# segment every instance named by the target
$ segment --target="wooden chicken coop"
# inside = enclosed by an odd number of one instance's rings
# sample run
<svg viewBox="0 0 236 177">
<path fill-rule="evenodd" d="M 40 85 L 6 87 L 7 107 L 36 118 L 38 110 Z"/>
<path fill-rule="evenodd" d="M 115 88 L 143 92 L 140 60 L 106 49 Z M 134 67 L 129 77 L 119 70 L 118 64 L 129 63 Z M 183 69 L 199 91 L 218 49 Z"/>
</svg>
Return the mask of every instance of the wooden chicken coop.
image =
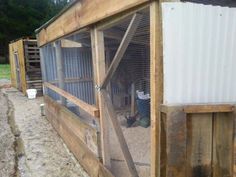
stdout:
<svg viewBox="0 0 236 177">
<path fill-rule="evenodd" d="M 123 177 L 131 176 L 136 177 L 234 177 L 234 162 L 236 85 L 233 80 L 236 74 L 234 67 L 236 54 L 235 46 L 236 36 L 236 10 L 234 1 L 222 1 L 198 0 L 194 1 L 116 0 L 103 0 L 85 1 L 75 0 L 60 13 L 36 31 L 40 51 L 44 90 L 46 116 L 89 175 L 93 177 L 101 176 L 106 177 L 110 176 Z"/>
<path fill-rule="evenodd" d="M 37 45 L 37 40 L 32 38 L 22 38 L 17 40 L 13 41 L 9 44 L 9 57 L 11 69 L 11 80 L 12 86 L 13 86 L 25 94 L 27 89 L 37 89 L 38 93 L 38 94 L 42 94 L 42 82 L 41 69 L 40 60 L 39 49 Z"/>
</svg>

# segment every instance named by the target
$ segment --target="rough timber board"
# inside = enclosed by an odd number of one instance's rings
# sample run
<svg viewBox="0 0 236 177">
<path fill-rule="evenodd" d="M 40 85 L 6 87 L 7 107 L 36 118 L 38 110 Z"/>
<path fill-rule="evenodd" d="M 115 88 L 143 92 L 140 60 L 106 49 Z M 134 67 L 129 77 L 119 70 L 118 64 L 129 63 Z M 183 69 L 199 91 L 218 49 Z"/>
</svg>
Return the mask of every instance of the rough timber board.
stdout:
<svg viewBox="0 0 236 177">
<path fill-rule="evenodd" d="M 39 46 L 41 46 L 45 44 L 61 37 L 65 35 L 75 31 L 104 19 L 111 16 L 139 5 L 146 2 L 151 1 L 149 0 L 111 0 L 92 0 L 94 1 L 86 0 L 82 0 L 84 1 L 79 1 L 76 3 L 64 13 L 60 16 L 53 22 L 51 24 L 40 31 L 38 37 L 39 42 Z"/>
<path fill-rule="evenodd" d="M 16 88 L 17 87 L 16 78 L 16 77 L 15 62 L 13 56 L 14 58 L 13 52 L 13 48 L 12 44 L 9 44 L 9 57 L 11 72 L 11 82 L 12 86 Z"/>
<path fill-rule="evenodd" d="M 79 120 L 79 119 L 76 115 L 72 113 L 64 107 L 52 100 L 50 97 L 46 96 L 45 95 L 44 99 L 47 106 L 46 107 L 47 111 L 51 113 L 53 116 L 53 124 L 57 130 L 65 121 L 65 126 L 69 127 L 69 129 L 73 131 L 81 140 L 81 141 L 87 145 L 92 152 L 97 155 L 98 154 L 97 149 L 98 136 L 97 135 L 97 130 L 96 130 L 88 125 Z"/>
<path fill-rule="evenodd" d="M 187 135 L 186 119 L 186 115 L 181 109 L 181 107 L 176 107 L 167 113 L 166 120 L 166 155 L 167 153 L 166 160 L 166 177 L 173 177 L 171 176 L 180 177 L 185 177 L 186 169 L 186 144 L 187 138 L 186 133 Z"/>
<path fill-rule="evenodd" d="M 232 114 L 228 113 L 219 113 L 215 114 L 213 125 L 214 125 L 214 130 L 213 143 L 214 141 L 213 148 L 213 175 L 214 177 L 229 176 L 233 176 L 233 172 L 232 168 L 233 164 L 233 155 L 232 157 L 234 145 L 233 144 L 234 122 Z"/>
<path fill-rule="evenodd" d="M 19 64 L 20 73 L 21 85 L 22 91 L 25 95 L 26 94 L 27 84 L 26 86 L 26 81 L 25 64 L 23 40 L 21 39 L 17 41 L 10 44 L 9 47 L 10 48 L 9 53 L 11 64 L 11 72 L 14 72 L 11 75 L 12 79 L 13 78 L 12 82 L 13 86 L 17 86 L 16 81 L 17 76 L 15 71 L 16 69 L 16 65 L 14 59 L 14 52 L 17 52 L 18 56 Z"/>
<path fill-rule="evenodd" d="M 47 118 L 52 124 L 69 148 L 79 161 L 83 167 L 88 173 L 91 177 L 114 177 L 102 164 L 93 152 L 88 148 L 88 144 L 86 144 L 84 139 L 82 138 L 86 138 L 85 133 L 87 133 L 82 130 L 85 130 L 83 126 L 86 126 L 81 124 L 78 127 L 78 118 L 77 120 L 70 116 L 72 115 L 72 114 L 64 108 L 47 96 L 45 96 L 45 102 L 46 114 Z M 91 130 L 93 128 L 91 128 L 86 127 Z M 76 121 L 77 123 L 77 128 L 76 125 Z M 64 115 L 62 114 L 66 114 L 66 116 Z"/>
<path fill-rule="evenodd" d="M 204 177 L 211 176 L 212 170 L 211 166 L 212 160 L 212 138 L 213 134 L 212 123 L 212 113 L 206 113 L 202 114 L 189 114 L 188 117 L 188 134 L 187 155 L 187 160 L 188 166 L 187 173 L 187 177 Z"/>
<path fill-rule="evenodd" d="M 161 146 L 161 177 L 179 176 L 184 177 L 220 177 L 224 176 L 233 177 L 233 166 L 235 166 L 235 147 L 234 143 L 235 127 L 234 123 L 235 116 L 235 112 L 228 112 L 228 108 L 224 112 L 215 105 L 209 105 L 210 108 L 216 108 L 219 112 L 212 110 L 212 112 L 204 113 L 192 113 L 186 113 L 183 108 L 187 106 L 182 105 L 182 107 L 170 106 L 166 109 L 161 109 L 162 126 L 161 137 Z M 181 112 L 186 114 L 186 120 L 182 119 L 178 116 Z M 178 128 L 178 124 L 184 127 L 182 128 Z M 179 156 L 179 155 L 182 150 L 183 155 Z M 182 161 L 177 160 L 180 156 Z M 174 138 L 170 139 L 175 136 L 181 139 Z M 234 105 L 230 105 L 228 106 L 235 107 Z M 176 113 L 172 112 L 176 109 Z M 179 134 L 177 130 L 181 130 Z M 177 161 L 180 163 L 172 163 Z M 177 132 L 172 134 L 171 132 Z M 179 167 L 178 164 L 182 164 Z"/>
</svg>

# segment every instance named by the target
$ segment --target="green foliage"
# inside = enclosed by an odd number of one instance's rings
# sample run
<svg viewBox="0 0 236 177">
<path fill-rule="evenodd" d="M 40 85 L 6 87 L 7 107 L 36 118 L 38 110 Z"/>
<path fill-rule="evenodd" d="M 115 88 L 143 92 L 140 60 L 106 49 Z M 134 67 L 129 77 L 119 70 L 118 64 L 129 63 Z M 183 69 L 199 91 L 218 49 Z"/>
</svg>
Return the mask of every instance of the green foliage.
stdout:
<svg viewBox="0 0 236 177">
<path fill-rule="evenodd" d="M 10 65 L 8 64 L 0 64 L 0 79 L 6 78 L 4 79 L 10 79 Z"/>
<path fill-rule="evenodd" d="M 6 55 L 8 52 L 8 45 L 9 41 L 25 36 L 34 36 L 34 31 L 44 23 L 54 16 L 56 14 L 67 4 L 68 0 L 0 0 L 0 55 Z"/>
</svg>

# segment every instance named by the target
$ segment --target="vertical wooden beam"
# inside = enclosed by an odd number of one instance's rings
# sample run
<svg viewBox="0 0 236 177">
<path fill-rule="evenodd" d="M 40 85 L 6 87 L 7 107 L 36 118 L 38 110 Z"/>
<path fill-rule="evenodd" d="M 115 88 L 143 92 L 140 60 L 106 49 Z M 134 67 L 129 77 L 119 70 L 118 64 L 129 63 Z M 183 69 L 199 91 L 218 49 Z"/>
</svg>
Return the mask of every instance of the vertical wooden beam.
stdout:
<svg viewBox="0 0 236 177">
<path fill-rule="evenodd" d="M 131 116 L 134 116 L 135 114 L 135 93 L 136 95 L 135 90 L 135 83 L 132 83 L 131 86 Z"/>
<path fill-rule="evenodd" d="M 234 118 L 232 113 L 215 113 L 213 124 L 214 129 L 213 140 L 213 150 L 212 167 L 212 171 L 213 177 L 220 177 L 227 176 L 232 177 L 233 175 L 233 165 L 234 161 L 232 157 L 234 156 L 233 152 L 234 144 L 234 130 L 233 132 L 234 126 Z"/>
<path fill-rule="evenodd" d="M 212 119 L 213 114 L 211 113 L 204 113 L 198 114 L 194 113 L 188 116 L 188 135 L 187 140 L 188 138 L 187 151 L 187 163 L 188 161 L 187 168 L 187 177 L 206 177 L 211 176 L 212 172 L 212 140 L 212 135 L 213 137 L 212 130 Z"/>
<path fill-rule="evenodd" d="M 150 52 L 151 74 L 150 72 L 151 80 L 151 177 L 160 177 L 160 121 L 160 105 L 163 101 L 163 66 L 162 37 L 162 33 L 161 14 L 160 1 L 155 1 L 150 4 Z"/>
<path fill-rule="evenodd" d="M 99 86 L 105 77 L 105 53 L 104 36 L 103 32 L 98 30 L 95 28 L 91 33 L 91 39 L 94 46 L 94 56 L 93 60 L 95 61 L 95 65 L 96 71 L 97 81 L 96 85 Z M 109 135 L 109 129 L 108 120 L 105 113 L 104 100 L 98 87 L 97 89 L 98 101 L 99 105 L 100 115 L 100 123 L 101 139 L 101 143 L 102 157 L 103 163 L 109 170 L 111 167 L 110 159 L 110 154 Z"/>
<path fill-rule="evenodd" d="M 166 152 L 167 155 L 166 162 L 164 158 L 164 160 L 166 167 L 166 177 L 188 177 L 190 176 L 186 176 L 186 160 L 187 138 L 187 134 L 186 117 L 186 113 L 183 112 L 183 108 L 181 107 L 176 107 L 170 108 L 168 111 L 166 118 L 166 150 L 161 148 L 161 152 L 167 151 Z M 164 177 L 164 174 L 160 174 L 161 177 Z M 160 147 L 164 147 L 161 145 L 160 143 Z M 164 165 L 161 162 L 161 166 Z"/>
<path fill-rule="evenodd" d="M 45 60 L 44 55 L 42 50 L 44 49 L 40 48 L 39 47 L 40 57 L 40 64 L 41 68 L 42 78 L 43 83 L 46 82 L 47 82 L 47 77 L 46 70 L 45 65 L 46 67 L 45 62 Z M 43 94 L 47 94 L 47 90 L 45 89 L 47 89 L 43 84 L 42 88 L 43 86 Z"/>
<path fill-rule="evenodd" d="M 56 56 L 57 73 L 58 76 L 59 88 L 64 90 L 65 89 L 64 74 L 63 60 L 62 58 L 61 43 L 62 42 L 58 41 L 53 44 L 55 44 Z M 60 96 L 60 100 L 62 105 L 65 105 L 66 103 L 66 101 L 64 97 Z"/>
<path fill-rule="evenodd" d="M 19 61 L 20 75 L 21 85 L 22 91 L 24 94 L 25 96 L 26 94 L 27 86 L 26 79 L 26 75 L 25 60 L 24 47 L 24 43 L 23 39 L 22 39 L 18 41 L 17 44 L 18 60 Z"/>
<path fill-rule="evenodd" d="M 97 64 L 96 57 L 97 59 L 96 55 L 95 40 L 95 35 L 94 37 L 95 33 L 94 30 L 91 30 L 90 32 L 91 40 L 91 44 L 92 56 L 93 72 L 93 82 L 95 86 L 98 83 L 97 78 L 98 80 L 97 73 Z M 94 89 L 95 101 L 96 106 L 99 107 L 98 93 L 96 89 Z"/>
</svg>

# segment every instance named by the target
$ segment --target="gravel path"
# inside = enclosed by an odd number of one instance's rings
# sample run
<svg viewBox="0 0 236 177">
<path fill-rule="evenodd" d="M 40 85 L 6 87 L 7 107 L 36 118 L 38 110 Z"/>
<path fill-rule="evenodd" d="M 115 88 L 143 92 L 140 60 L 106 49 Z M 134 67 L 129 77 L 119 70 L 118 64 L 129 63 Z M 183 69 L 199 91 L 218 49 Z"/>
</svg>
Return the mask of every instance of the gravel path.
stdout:
<svg viewBox="0 0 236 177">
<path fill-rule="evenodd" d="M 14 110 L 13 115 L 14 121 L 11 122 L 16 139 L 15 139 L 17 146 L 16 150 L 18 175 L 16 176 L 27 177 L 87 177 L 87 174 L 82 168 L 78 162 L 74 157 L 68 150 L 61 139 L 51 125 L 46 119 L 40 115 L 40 105 L 43 101 L 41 97 L 33 100 L 29 100 L 19 92 L 12 88 L 4 88 L 3 91 L 6 95 L 10 101 Z M 5 132 L 7 138 L 9 136 L 10 145 L 4 145 L 5 148 L 12 147 L 12 142 L 14 138 L 10 131 L 8 126 L 8 131 L 2 130 L 0 132 Z M 14 161 L 6 165 L 6 169 L 14 169 Z M 11 151 L 9 151 L 10 157 L 14 156 L 14 149 Z M 2 172 L 1 168 L 1 162 L 0 165 L 0 177 Z M 9 173 L 3 177 L 11 176 L 9 171 Z M 0 105 L 0 110 L 3 107 Z M 0 97 L 0 104 L 1 104 L 1 99 Z M 2 124 L 0 121 L 0 125 Z"/>
</svg>

